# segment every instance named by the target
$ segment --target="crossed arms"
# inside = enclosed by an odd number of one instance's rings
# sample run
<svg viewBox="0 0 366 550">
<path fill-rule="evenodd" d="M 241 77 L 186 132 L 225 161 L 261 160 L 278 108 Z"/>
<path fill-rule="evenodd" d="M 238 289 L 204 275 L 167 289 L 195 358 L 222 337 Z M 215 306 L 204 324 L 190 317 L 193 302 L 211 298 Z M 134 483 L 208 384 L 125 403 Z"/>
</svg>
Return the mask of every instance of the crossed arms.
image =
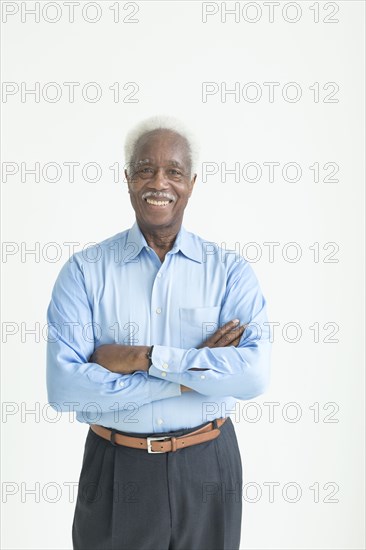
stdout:
<svg viewBox="0 0 366 550">
<path fill-rule="evenodd" d="M 148 372 L 149 363 L 146 354 L 150 348 L 147 346 L 135 346 L 115 344 L 108 344 L 97 347 L 88 361 L 97 363 L 110 371 L 126 375 L 138 371 L 143 371 Z M 232 320 L 227 323 L 208 338 L 200 345 L 196 349 L 200 349 L 204 347 L 217 348 L 215 347 L 237 346 L 245 329 L 246 325 L 238 326 L 239 320 Z M 190 387 L 180 384 L 180 388 L 182 392 L 189 391 L 194 391 Z M 206 368 L 198 368 L 192 367 L 188 370 L 197 371 L 209 370 Z"/>
<path fill-rule="evenodd" d="M 93 310 L 87 294 L 82 263 L 77 259 L 64 265 L 56 281 L 47 313 L 48 329 L 47 356 L 47 382 L 48 400 L 57 410 L 69 411 L 71 402 L 76 412 L 95 402 L 99 410 L 109 412 L 117 403 L 120 408 L 131 402 L 141 406 L 157 400 L 180 396 L 184 392 L 192 390 L 206 396 L 232 396 L 239 399 L 251 399 L 264 392 L 269 384 L 270 356 L 269 327 L 267 322 L 266 305 L 255 276 L 249 264 L 239 264 L 227 287 L 220 311 L 220 317 L 225 324 L 208 339 L 196 348 L 185 349 L 155 344 L 152 356 L 153 364 L 148 370 L 148 361 L 145 355 L 148 348 L 144 346 L 121 346 L 117 344 L 109 344 L 95 348 L 95 341 L 91 338 L 85 338 L 84 327 L 92 325 L 93 319 Z M 240 319 L 248 324 L 236 328 L 227 320 Z M 65 327 L 70 330 L 59 331 L 58 327 Z"/>
</svg>

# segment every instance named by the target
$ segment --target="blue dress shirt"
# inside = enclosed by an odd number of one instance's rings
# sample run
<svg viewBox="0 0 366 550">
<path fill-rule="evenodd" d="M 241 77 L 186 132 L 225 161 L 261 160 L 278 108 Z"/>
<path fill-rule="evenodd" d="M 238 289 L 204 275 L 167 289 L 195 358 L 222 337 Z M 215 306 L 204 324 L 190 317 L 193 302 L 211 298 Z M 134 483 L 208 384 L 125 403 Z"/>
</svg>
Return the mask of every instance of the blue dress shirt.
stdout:
<svg viewBox="0 0 366 550">
<path fill-rule="evenodd" d="M 48 401 L 57 411 L 76 411 L 76 419 L 81 422 L 98 424 L 127 432 L 163 432 L 193 427 L 218 417 L 228 416 L 239 400 L 249 400 L 264 392 L 268 386 L 270 373 L 270 334 L 266 311 L 266 302 L 250 264 L 234 251 L 229 251 L 188 231 L 181 225 L 172 249 L 167 253 L 163 262 L 147 243 L 136 221 L 131 228 L 73 255 L 62 268 L 55 283 L 47 313 L 48 331 L 47 354 L 47 381 Z M 100 365 L 88 361 L 96 347 L 110 343 L 153 346 L 152 365 L 147 372 L 139 371 L 126 375 L 112 372 Z M 237 346 L 196 349 L 205 338 L 231 319 L 239 319 L 241 324 L 249 323 Z M 180 384 L 191 387 L 196 391 L 181 392 Z M 195 372 L 192 368 L 208 369 Z"/>
</svg>

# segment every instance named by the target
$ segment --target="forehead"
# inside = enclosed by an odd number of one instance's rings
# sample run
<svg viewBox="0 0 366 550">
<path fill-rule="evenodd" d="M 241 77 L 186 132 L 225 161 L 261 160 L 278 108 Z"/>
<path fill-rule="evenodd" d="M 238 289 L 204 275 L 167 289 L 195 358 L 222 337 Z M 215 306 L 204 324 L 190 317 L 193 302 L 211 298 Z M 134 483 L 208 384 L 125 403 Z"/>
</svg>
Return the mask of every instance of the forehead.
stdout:
<svg viewBox="0 0 366 550">
<path fill-rule="evenodd" d="M 142 159 L 147 159 L 156 160 L 164 158 L 165 159 L 188 162 L 189 150 L 187 141 L 184 137 L 170 130 L 159 129 L 151 132 L 147 133 L 140 137 L 136 144 L 134 154 L 136 160 Z"/>
</svg>

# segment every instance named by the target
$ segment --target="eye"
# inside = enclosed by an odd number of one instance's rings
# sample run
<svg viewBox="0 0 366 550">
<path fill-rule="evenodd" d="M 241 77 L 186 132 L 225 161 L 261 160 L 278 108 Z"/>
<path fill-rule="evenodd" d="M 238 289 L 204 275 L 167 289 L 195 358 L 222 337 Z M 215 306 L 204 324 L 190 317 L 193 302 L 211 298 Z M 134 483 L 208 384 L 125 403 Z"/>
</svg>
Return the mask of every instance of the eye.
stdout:
<svg viewBox="0 0 366 550">
<path fill-rule="evenodd" d="M 181 176 L 182 174 L 179 170 L 173 169 L 171 169 L 170 172 L 172 175 L 177 176 Z"/>
<path fill-rule="evenodd" d="M 153 177 L 154 171 L 152 167 L 145 166 L 138 169 L 136 173 L 137 177 L 139 177 L 143 179 L 145 179 Z"/>
</svg>

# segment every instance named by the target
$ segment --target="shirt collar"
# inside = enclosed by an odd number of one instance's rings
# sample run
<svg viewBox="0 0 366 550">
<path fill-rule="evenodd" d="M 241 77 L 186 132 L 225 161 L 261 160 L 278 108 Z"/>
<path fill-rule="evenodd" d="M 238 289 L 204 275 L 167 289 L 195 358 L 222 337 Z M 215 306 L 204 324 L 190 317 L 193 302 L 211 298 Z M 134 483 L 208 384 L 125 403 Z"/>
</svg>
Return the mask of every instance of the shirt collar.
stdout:
<svg viewBox="0 0 366 550">
<path fill-rule="evenodd" d="M 188 231 L 182 226 L 181 226 L 173 246 L 170 252 L 172 254 L 180 251 L 187 257 L 202 264 L 202 248 L 195 235 Z M 123 253 L 123 262 L 133 261 L 140 253 L 143 248 L 148 247 L 148 244 L 136 220 L 128 232 L 126 243 Z"/>
</svg>

